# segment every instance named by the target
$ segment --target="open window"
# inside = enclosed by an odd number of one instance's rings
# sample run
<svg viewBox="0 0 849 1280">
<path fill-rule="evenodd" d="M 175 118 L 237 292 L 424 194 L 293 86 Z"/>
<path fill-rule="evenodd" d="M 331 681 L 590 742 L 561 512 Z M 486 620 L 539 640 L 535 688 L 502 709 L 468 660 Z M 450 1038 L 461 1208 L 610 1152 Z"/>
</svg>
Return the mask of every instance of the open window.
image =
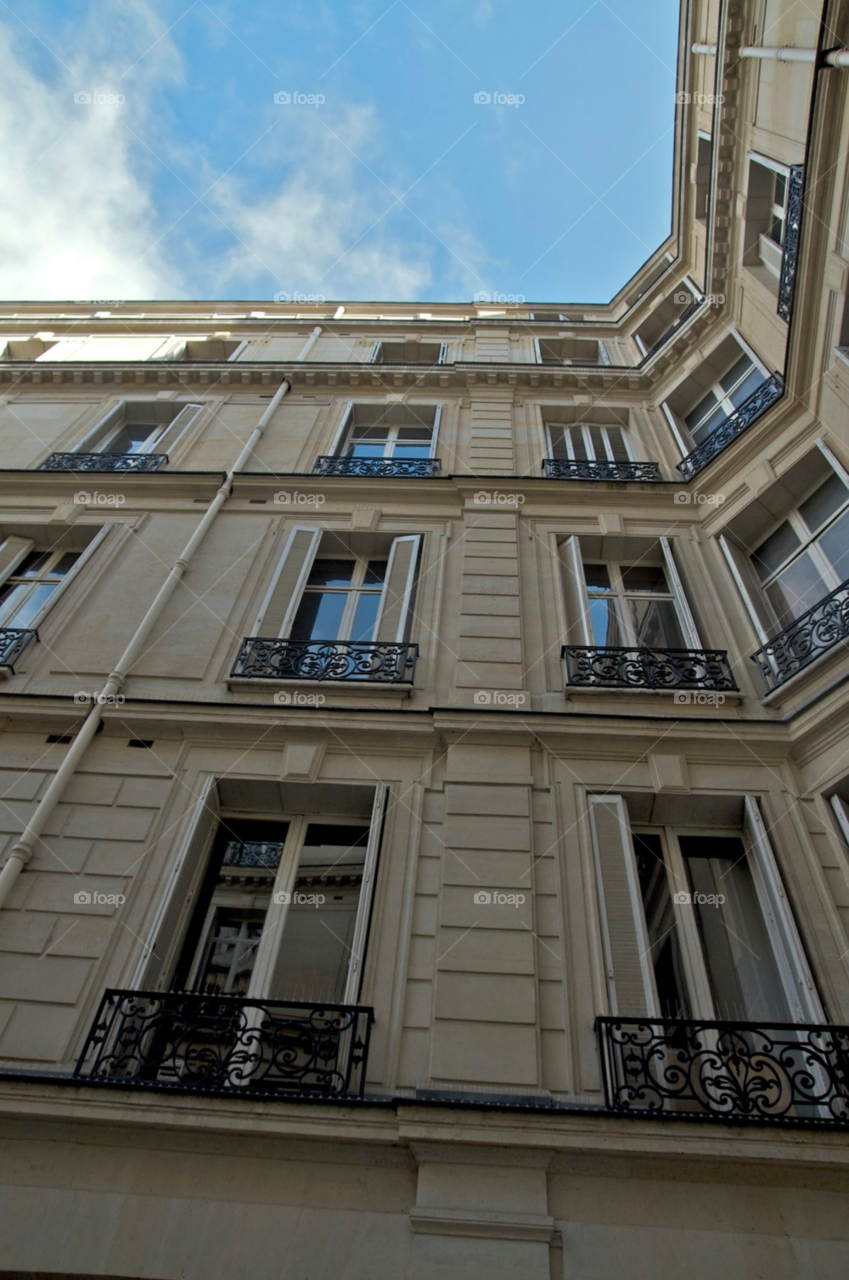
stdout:
<svg viewBox="0 0 849 1280">
<path fill-rule="evenodd" d="M 578 364 L 609 365 L 610 361 L 604 343 L 597 339 L 566 337 L 534 338 L 537 363 L 548 365 L 567 365 Z"/>
<path fill-rule="evenodd" d="M 279 637 L 301 642 L 319 650 L 322 643 L 347 642 L 365 644 L 382 641 L 403 642 L 410 638 L 415 588 L 421 542 L 421 535 L 343 534 L 300 525 L 292 529 L 252 632 L 253 636 Z"/>
<path fill-rule="evenodd" d="M 351 1004 L 360 998 L 386 800 L 386 786 L 305 785 L 222 779 L 198 816 L 203 838 L 188 840 L 161 913 L 143 981 L 148 985 L 207 994 L 274 1000 Z"/>
<path fill-rule="evenodd" d="M 697 151 L 693 184 L 695 188 L 695 216 L 701 222 L 705 222 L 707 218 L 710 204 L 710 189 L 712 158 L 712 140 L 710 135 L 700 132 L 697 141 Z"/>
<path fill-rule="evenodd" d="M 640 353 L 645 356 L 663 343 L 689 316 L 701 300 L 701 291 L 697 289 L 691 280 L 685 278 L 672 292 L 665 297 L 646 318 L 635 332 L 634 337 Z"/>
<path fill-rule="evenodd" d="M 743 262 L 773 293 L 778 293 L 787 225 L 790 182 L 790 168 L 765 156 L 750 156 Z"/>
<path fill-rule="evenodd" d="M 589 803 L 610 1012 L 625 1017 L 716 1019 L 743 1023 L 825 1021 L 756 796 L 690 798 L 689 811 L 672 797 L 591 795 Z"/>
<path fill-rule="evenodd" d="M 754 393 L 769 376 L 767 369 L 751 349 L 746 346 L 732 333 L 716 347 L 697 369 L 670 393 L 663 407 L 685 454 L 702 444 Z"/>
<path fill-rule="evenodd" d="M 387 364 L 424 364 L 430 366 L 446 363 L 448 343 L 416 339 L 398 340 L 385 339 L 377 341 L 374 346 L 371 357 L 372 363 Z"/>
<path fill-rule="evenodd" d="M 561 545 L 561 556 L 569 642 L 573 645 L 639 649 L 701 649 L 701 641 L 680 580 L 671 543 L 665 537 L 655 540 L 573 535 Z"/>
<path fill-rule="evenodd" d="M 720 536 L 720 544 L 757 638 L 763 644 L 795 622 L 849 580 L 849 477 L 827 448 L 813 450 L 729 524 Z"/>
<path fill-rule="evenodd" d="M 352 459 L 394 459 L 398 461 L 412 461 L 436 458 L 441 406 L 406 402 L 388 404 L 353 404 L 348 407 L 333 448 L 333 457 Z"/>
<path fill-rule="evenodd" d="M 108 336 L 97 335 L 62 338 L 55 341 L 43 354 L 36 357 L 38 361 L 51 362 L 133 362 L 151 360 L 173 360 L 181 358 L 186 341 L 181 337 L 160 334 L 149 336 L 136 335 Z"/>
<path fill-rule="evenodd" d="M 594 409 L 580 411 L 576 406 L 552 406 L 543 408 L 543 416 L 547 441 L 548 457 L 559 461 L 570 460 L 590 460 L 624 462 L 638 459 L 638 452 L 628 429 L 628 410 Z"/>
<path fill-rule="evenodd" d="M 150 453 L 165 454 L 172 450 L 203 408 L 201 404 L 151 400 L 147 401 L 121 401 L 108 412 L 77 445 L 72 454 L 98 454 L 110 458 L 129 458 Z M 57 455 L 63 459 L 70 455 Z"/>
</svg>

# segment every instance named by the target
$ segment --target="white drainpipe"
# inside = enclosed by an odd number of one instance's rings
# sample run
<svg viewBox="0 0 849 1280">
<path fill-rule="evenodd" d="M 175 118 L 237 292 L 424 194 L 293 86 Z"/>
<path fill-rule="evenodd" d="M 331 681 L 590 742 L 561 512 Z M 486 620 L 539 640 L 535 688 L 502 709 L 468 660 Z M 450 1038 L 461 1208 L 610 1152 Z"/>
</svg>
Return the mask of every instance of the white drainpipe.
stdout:
<svg viewBox="0 0 849 1280">
<path fill-rule="evenodd" d="M 65 758 L 23 832 L 12 848 L 0 875 L 0 909 L 4 906 L 18 877 L 32 856 L 33 850 L 101 722 L 104 707 L 112 696 L 122 689 L 129 671 L 140 656 L 149 637 L 165 606 L 181 580 L 195 553 L 230 494 L 234 477 L 244 469 L 273 414 L 290 388 L 289 382 L 284 378 L 198 526 L 171 570 L 71 744 Z"/>
<path fill-rule="evenodd" d="M 773 60 L 783 62 L 797 62 L 813 64 L 816 60 L 817 51 L 813 49 L 801 49 L 790 47 L 772 47 L 744 46 L 735 53 L 741 59 Z M 825 64 L 834 67 L 849 67 L 849 50 L 837 50 L 825 55 Z M 694 43 L 691 51 L 696 54 L 715 56 L 717 49 L 716 44 Z"/>
<path fill-rule="evenodd" d="M 298 362 L 306 359 L 322 331 L 322 327 L 318 324 L 312 331 L 307 341 L 297 357 Z"/>
</svg>

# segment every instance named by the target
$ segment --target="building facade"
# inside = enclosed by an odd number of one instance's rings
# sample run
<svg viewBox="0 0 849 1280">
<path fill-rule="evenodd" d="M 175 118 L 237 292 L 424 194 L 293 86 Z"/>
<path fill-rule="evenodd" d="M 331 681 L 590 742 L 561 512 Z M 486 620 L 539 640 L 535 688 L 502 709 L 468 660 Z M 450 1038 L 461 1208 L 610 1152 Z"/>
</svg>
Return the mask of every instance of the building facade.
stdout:
<svg viewBox="0 0 849 1280">
<path fill-rule="evenodd" d="M 849 216 L 847 79 L 849 4 L 829 0 L 822 16 L 786 0 L 687 0 L 682 6 L 673 234 L 609 305 L 195 304 L 9 304 L 0 308 L 0 710 L 1 714 L 0 1037 L 3 1275 L 364 1278 L 567 1277 L 844 1277 L 848 1266 L 849 986 Z"/>
</svg>

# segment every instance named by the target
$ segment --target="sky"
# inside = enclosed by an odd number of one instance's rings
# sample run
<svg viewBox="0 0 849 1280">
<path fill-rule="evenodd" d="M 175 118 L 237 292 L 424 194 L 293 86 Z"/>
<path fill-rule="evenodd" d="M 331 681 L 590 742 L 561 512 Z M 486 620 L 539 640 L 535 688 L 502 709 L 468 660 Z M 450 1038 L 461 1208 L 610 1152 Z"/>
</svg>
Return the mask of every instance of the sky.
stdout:
<svg viewBox="0 0 849 1280">
<path fill-rule="evenodd" d="M 0 202 L 0 298 L 37 300 L 230 299 L 606 302 L 670 233 L 678 0 L 354 0 L 0 0 L 0 151 L 5 156 Z"/>
</svg>

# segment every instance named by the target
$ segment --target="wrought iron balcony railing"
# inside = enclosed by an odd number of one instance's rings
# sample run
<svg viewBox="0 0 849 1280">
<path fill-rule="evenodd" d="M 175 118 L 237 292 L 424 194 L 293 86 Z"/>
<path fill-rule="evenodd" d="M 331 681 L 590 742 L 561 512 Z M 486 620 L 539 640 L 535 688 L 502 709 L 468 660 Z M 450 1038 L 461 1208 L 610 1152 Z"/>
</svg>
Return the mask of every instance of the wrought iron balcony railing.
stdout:
<svg viewBox="0 0 849 1280">
<path fill-rule="evenodd" d="M 14 669 L 14 664 L 28 644 L 37 634 L 34 629 L 2 628 L 0 632 L 0 666 Z"/>
<path fill-rule="evenodd" d="M 780 318 L 789 323 L 792 311 L 802 213 L 802 197 L 804 181 L 804 166 L 792 166 L 788 177 L 787 208 L 784 241 L 778 299 L 777 311 Z"/>
<path fill-rule="evenodd" d="M 231 840 L 226 847 L 222 867 L 263 870 L 272 873 L 278 868 L 284 845 L 280 842 Z"/>
<path fill-rule="evenodd" d="M 695 449 L 678 464 L 677 468 L 685 479 L 691 479 L 758 419 L 773 404 L 783 395 L 784 386 L 781 374 L 775 373 L 765 381 Z"/>
<path fill-rule="evenodd" d="M 317 459 L 312 473 L 327 476 L 431 478 L 439 475 L 441 468 L 441 461 L 437 459 L 352 458 L 348 457 L 322 456 Z"/>
<path fill-rule="evenodd" d="M 769 693 L 779 687 L 821 655 L 849 637 L 849 578 L 834 591 L 797 619 L 776 637 L 752 655 L 752 660 L 757 664 Z"/>
<path fill-rule="evenodd" d="M 567 684 L 571 686 L 625 689 L 634 688 L 680 691 L 735 692 L 738 688 L 730 669 L 726 651 L 705 650 L 639 648 L 566 645 L 561 652 L 567 667 Z"/>
<path fill-rule="evenodd" d="M 548 458 L 543 461 L 544 475 L 549 479 L 658 482 L 662 479 L 658 463 L 653 462 L 552 459 Z"/>
<path fill-rule="evenodd" d="M 599 1017 L 596 1022 L 607 1108 L 634 1116 L 657 1115 L 784 1123 L 849 1124 L 849 1026 L 830 1025 Z"/>
<path fill-rule="evenodd" d="M 412 684 L 419 645 L 401 642 L 301 641 L 255 637 L 244 639 L 231 673 L 233 677 L 272 679 L 345 682 L 366 681 L 393 684 Z"/>
<path fill-rule="evenodd" d="M 363 1093 L 373 1011 L 366 1007 L 218 996 L 181 992 L 140 992 L 106 990 L 73 1075 L 83 1081 L 125 1086 L 211 1092 L 250 1097 L 361 1097 Z"/>
<path fill-rule="evenodd" d="M 52 453 L 40 466 L 38 470 L 83 473 L 148 472 L 155 472 L 168 463 L 168 455 L 164 453 L 130 454 L 123 455 L 104 453 Z"/>
</svg>

